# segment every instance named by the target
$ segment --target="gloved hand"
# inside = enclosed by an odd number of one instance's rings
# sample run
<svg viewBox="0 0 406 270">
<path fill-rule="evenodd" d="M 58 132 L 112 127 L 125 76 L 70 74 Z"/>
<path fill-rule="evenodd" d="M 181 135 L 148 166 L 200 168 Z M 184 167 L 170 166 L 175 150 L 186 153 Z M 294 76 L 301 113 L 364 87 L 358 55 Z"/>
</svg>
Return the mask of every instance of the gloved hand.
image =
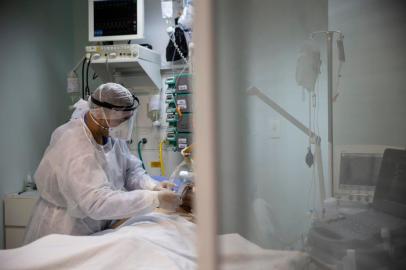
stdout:
<svg viewBox="0 0 406 270">
<path fill-rule="evenodd" d="M 153 190 L 155 191 L 170 190 L 175 186 L 175 184 L 171 182 L 167 181 L 163 181 L 161 182 L 156 186 L 155 186 Z"/>
<path fill-rule="evenodd" d="M 168 190 L 161 190 L 163 191 L 158 191 L 159 207 L 166 210 L 173 211 L 178 207 L 181 201 L 180 200 L 179 196 L 173 192 Z"/>
</svg>

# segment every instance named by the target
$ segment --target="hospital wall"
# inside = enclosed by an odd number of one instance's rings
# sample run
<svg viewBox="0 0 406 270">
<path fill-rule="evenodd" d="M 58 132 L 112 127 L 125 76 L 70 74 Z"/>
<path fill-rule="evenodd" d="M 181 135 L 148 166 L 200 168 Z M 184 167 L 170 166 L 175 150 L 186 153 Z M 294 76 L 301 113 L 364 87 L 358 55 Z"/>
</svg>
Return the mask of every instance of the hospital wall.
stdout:
<svg viewBox="0 0 406 270">
<path fill-rule="evenodd" d="M 66 73 L 74 65 L 73 52 L 72 9 L 70 1 L 56 1 L 50 0 L 38 1 L 20 0 L 18 1 L 0 1 L 0 32 L 2 43 L 0 53 L 0 123 L 1 127 L 0 142 L 1 146 L 0 159 L 0 196 L 9 193 L 21 191 L 27 174 L 33 174 L 49 141 L 52 131 L 66 120 L 68 116 L 69 97 L 66 93 Z M 1 201 L 0 214 L 0 247 L 3 248 L 3 206 Z"/>
<path fill-rule="evenodd" d="M 402 147 L 406 147 L 406 126 L 405 122 L 406 110 L 406 88 L 404 75 L 406 70 L 406 54 L 405 50 L 406 38 L 406 2 L 397 0 L 384 1 L 374 0 L 329 0 L 329 25 L 331 29 L 338 29 L 344 32 L 344 44 L 347 58 L 342 70 L 342 77 L 340 83 L 341 92 L 334 106 L 334 140 L 336 145 L 345 144 L 369 144 L 388 145 Z"/>
</svg>

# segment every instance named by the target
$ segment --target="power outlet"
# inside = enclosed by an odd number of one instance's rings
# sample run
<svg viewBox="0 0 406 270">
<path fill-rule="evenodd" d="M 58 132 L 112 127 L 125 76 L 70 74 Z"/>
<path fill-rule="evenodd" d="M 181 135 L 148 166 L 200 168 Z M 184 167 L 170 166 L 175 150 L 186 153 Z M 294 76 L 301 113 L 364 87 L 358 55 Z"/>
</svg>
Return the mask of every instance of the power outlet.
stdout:
<svg viewBox="0 0 406 270">
<path fill-rule="evenodd" d="M 271 138 L 274 139 L 279 139 L 280 137 L 280 120 L 278 119 L 272 119 L 271 122 Z"/>
</svg>

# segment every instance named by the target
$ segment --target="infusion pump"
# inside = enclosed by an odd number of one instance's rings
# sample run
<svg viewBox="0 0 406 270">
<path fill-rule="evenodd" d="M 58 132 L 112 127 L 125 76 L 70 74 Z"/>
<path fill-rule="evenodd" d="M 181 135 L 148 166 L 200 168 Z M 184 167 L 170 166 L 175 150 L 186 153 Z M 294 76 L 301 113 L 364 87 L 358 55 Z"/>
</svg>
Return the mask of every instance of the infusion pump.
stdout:
<svg viewBox="0 0 406 270">
<path fill-rule="evenodd" d="M 91 58 L 92 63 L 99 62 L 115 62 L 119 61 L 128 60 L 141 59 L 156 63 L 160 63 L 160 57 L 159 53 L 158 53 L 138 44 L 117 44 L 115 45 L 104 45 L 86 46 L 85 51 L 86 49 L 87 59 Z"/>
</svg>

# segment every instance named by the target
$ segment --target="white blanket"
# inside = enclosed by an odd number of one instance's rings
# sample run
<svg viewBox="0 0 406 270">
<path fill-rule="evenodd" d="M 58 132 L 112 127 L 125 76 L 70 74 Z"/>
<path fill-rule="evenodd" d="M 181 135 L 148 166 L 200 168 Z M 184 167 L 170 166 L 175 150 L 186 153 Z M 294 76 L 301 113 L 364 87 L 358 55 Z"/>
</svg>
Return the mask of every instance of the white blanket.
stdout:
<svg viewBox="0 0 406 270">
<path fill-rule="evenodd" d="M 49 235 L 21 248 L 0 251 L 0 269 L 120 269 L 180 269 L 191 270 L 197 268 L 196 259 L 196 248 L 195 225 L 181 217 L 153 213 L 151 214 L 131 219 L 118 229 L 92 236 Z M 298 252 L 264 250 L 255 245 L 236 234 L 221 236 L 222 252 L 221 263 L 223 269 L 303 269 L 308 257 Z"/>
</svg>

